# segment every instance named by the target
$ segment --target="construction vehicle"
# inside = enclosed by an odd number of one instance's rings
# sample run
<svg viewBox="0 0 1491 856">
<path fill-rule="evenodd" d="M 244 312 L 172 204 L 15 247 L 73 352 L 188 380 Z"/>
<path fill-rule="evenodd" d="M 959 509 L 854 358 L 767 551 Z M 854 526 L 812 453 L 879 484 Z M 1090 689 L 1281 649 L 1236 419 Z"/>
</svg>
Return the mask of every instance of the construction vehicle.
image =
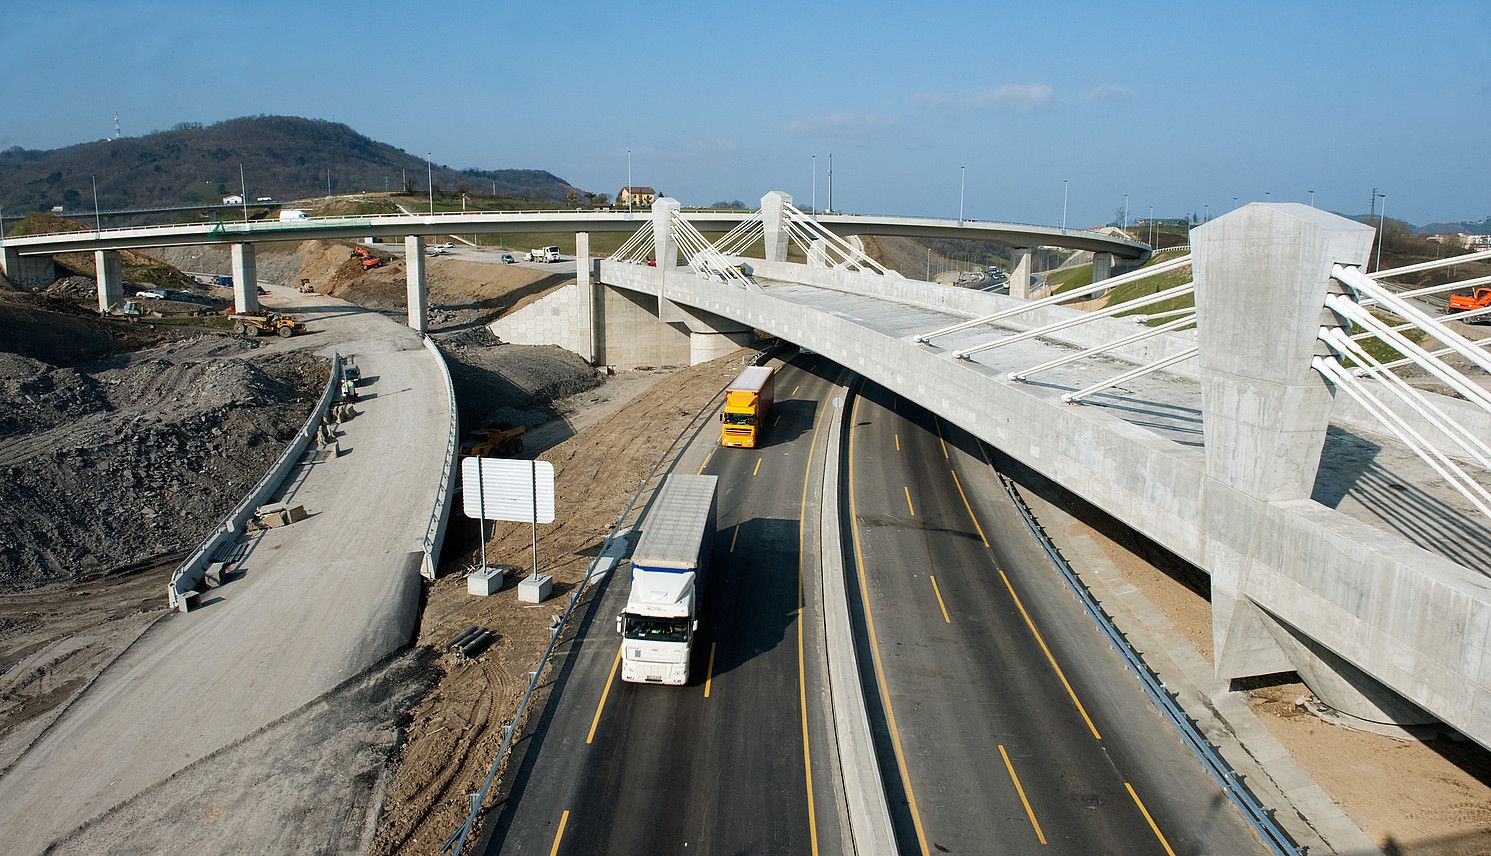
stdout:
<svg viewBox="0 0 1491 856">
<path fill-rule="evenodd" d="M 527 260 L 531 262 L 542 262 L 544 263 L 561 261 L 560 251 L 558 246 L 549 246 L 542 248 L 537 248 L 530 250 L 527 254 Z"/>
<path fill-rule="evenodd" d="M 720 418 L 722 423 L 721 446 L 753 448 L 758 447 L 773 401 L 774 394 L 773 385 L 774 369 L 767 366 L 754 366 L 745 369 L 727 388 L 725 402 Z"/>
<path fill-rule="evenodd" d="M 288 338 L 296 334 L 305 332 L 307 328 L 304 323 L 291 316 L 271 312 L 262 314 L 234 313 L 229 316 L 234 322 L 235 331 L 241 335 L 251 335 L 256 336 L 273 334 L 283 338 Z"/>
<path fill-rule="evenodd" d="M 514 457 L 523 451 L 523 436 L 526 432 L 526 427 L 498 421 L 473 431 L 468 436 L 472 438 L 462 445 L 462 456 L 485 457 Z"/>
<path fill-rule="evenodd" d="M 1471 294 L 1452 294 L 1448 300 L 1448 308 L 1450 313 L 1471 311 L 1485 309 L 1491 309 L 1491 287 L 1476 288 Z M 1468 323 L 1491 323 L 1491 313 L 1465 319 Z"/>
<path fill-rule="evenodd" d="M 641 536 L 631 558 L 631 587 L 624 613 L 617 616 L 617 630 L 622 635 L 621 669 L 622 681 L 682 685 L 689 680 L 693 640 L 698 632 L 700 599 L 716 527 L 716 476 L 674 474 L 665 478 L 652 508 L 640 524 Z"/>
<path fill-rule="evenodd" d="M 314 289 L 311 284 L 309 278 L 301 278 L 298 290 L 301 293 L 314 293 Z"/>
<path fill-rule="evenodd" d="M 361 266 L 366 270 L 382 266 L 384 263 L 383 259 L 374 254 L 371 250 L 361 245 L 357 245 L 353 247 L 349 258 L 360 259 Z"/>
</svg>

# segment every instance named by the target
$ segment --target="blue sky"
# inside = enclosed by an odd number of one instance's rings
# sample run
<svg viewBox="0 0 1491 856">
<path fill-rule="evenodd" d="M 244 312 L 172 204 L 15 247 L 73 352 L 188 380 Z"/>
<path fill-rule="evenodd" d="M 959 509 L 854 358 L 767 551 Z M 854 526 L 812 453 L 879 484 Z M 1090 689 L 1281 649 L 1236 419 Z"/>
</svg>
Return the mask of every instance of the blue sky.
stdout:
<svg viewBox="0 0 1491 856">
<path fill-rule="evenodd" d="M 1062 179 L 1070 181 L 1069 223 L 1107 222 L 1129 193 L 1133 216 L 1226 210 L 1239 200 L 1306 200 L 1312 188 L 1322 208 L 1364 212 L 1374 185 L 1388 194 L 1388 213 L 1417 223 L 1491 215 L 1491 46 L 1482 2 L 1408 4 L 1368 2 L 1184 4 L 1114 3 L 572 3 L 61 2 L 11 3 L 0 27 L 0 147 L 48 148 L 106 137 L 117 111 L 126 134 L 258 113 L 295 114 L 343 121 L 367 135 L 456 167 L 542 167 L 586 189 L 613 193 L 626 179 L 626 150 L 632 149 L 633 178 L 695 205 L 786 189 L 805 207 L 812 197 L 812 155 L 818 155 L 818 202 L 827 203 L 827 154 L 834 153 L 834 207 L 867 212 L 957 216 L 960 166 L 967 166 L 966 215 L 975 218 L 1054 223 L 1061 217 Z"/>
</svg>

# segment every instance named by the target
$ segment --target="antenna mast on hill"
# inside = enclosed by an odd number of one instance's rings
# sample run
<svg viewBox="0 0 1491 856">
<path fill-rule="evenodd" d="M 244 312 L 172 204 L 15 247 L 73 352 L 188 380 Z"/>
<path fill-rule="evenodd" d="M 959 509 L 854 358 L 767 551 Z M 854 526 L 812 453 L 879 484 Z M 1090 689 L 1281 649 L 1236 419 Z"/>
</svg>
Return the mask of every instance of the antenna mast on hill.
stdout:
<svg viewBox="0 0 1491 856">
<path fill-rule="evenodd" d="M 119 121 L 119 115 L 116 111 L 114 115 L 114 135 L 110 140 L 114 140 L 122 137 L 122 133 Z"/>
</svg>

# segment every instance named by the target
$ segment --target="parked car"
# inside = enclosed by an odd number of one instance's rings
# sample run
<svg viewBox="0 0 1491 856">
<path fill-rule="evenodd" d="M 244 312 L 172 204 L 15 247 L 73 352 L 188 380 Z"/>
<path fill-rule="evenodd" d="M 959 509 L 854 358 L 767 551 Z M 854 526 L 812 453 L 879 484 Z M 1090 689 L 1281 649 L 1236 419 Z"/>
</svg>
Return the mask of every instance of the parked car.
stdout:
<svg viewBox="0 0 1491 856">
<path fill-rule="evenodd" d="M 136 298 L 144 298 L 159 299 L 163 300 L 167 298 L 167 292 L 162 289 L 153 289 L 149 290 L 141 290 L 136 293 Z"/>
<path fill-rule="evenodd" d="M 500 262 L 506 264 L 515 264 L 516 261 L 512 253 L 504 252 L 499 257 Z"/>
<path fill-rule="evenodd" d="M 450 251 L 454 249 L 454 244 L 446 242 L 444 243 L 439 243 L 434 245 L 433 249 L 440 251 Z"/>
</svg>

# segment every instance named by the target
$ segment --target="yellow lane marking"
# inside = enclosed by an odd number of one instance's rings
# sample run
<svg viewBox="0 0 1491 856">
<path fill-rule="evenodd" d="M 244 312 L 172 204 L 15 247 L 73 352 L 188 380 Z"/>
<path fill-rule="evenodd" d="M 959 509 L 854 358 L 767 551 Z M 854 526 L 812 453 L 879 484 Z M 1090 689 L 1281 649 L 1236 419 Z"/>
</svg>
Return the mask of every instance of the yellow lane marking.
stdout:
<svg viewBox="0 0 1491 856">
<path fill-rule="evenodd" d="M 716 647 L 716 642 L 711 642 L 707 668 L 706 679 L 704 686 L 704 697 L 709 698 L 711 693 L 713 664 L 715 659 Z"/>
<path fill-rule="evenodd" d="M 911 498 L 909 494 L 909 486 L 903 486 L 910 516 L 915 517 L 915 513 Z"/>
<path fill-rule="evenodd" d="M 950 469 L 950 472 L 965 507 L 983 543 L 986 548 L 990 546 L 983 530 L 976 516 L 973 511 L 959 480 L 956 471 Z"/>
<path fill-rule="evenodd" d="M 1089 728 L 1095 739 L 1101 740 L 1101 736 L 1078 698 L 1059 665 L 1040 634 L 1012 586 L 1004 571 L 1000 569 L 999 574 L 1030 630 L 1036 639 L 1082 717 Z"/>
<path fill-rule="evenodd" d="M 758 459 L 753 470 L 753 476 L 757 475 L 759 471 L 762 462 L 762 458 L 758 456 Z"/>
<path fill-rule="evenodd" d="M 948 450 L 940 428 L 940 420 L 934 415 L 934 423 L 941 447 L 945 460 L 950 460 Z"/>
<path fill-rule="evenodd" d="M 561 819 L 556 832 L 550 852 L 550 856 L 555 856 L 558 852 L 563 834 L 565 830 L 570 812 L 566 809 L 562 814 Z"/>
<path fill-rule="evenodd" d="M 697 474 L 702 474 L 704 470 L 708 465 L 715 450 L 711 449 L 707 454 L 703 462 L 700 466 Z"/>
<path fill-rule="evenodd" d="M 930 855 L 913 788 L 911 783 L 883 668 L 873 617 L 870 606 L 855 498 L 855 439 L 858 432 L 851 427 L 849 437 L 848 491 L 851 514 L 851 530 L 864 615 L 877 682 L 899 771 L 922 856 Z M 851 426 L 856 425 L 860 397 L 856 396 L 851 415 Z"/>
<path fill-rule="evenodd" d="M 774 417 L 774 419 L 772 423 L 772 427 L 775 428 L 780 421 L 781 417 L 780 413 Z"/>
<path fill-rule="evenodd" d="M 795 397 L 800 389 L 800 384 L 793 387 L 791 394 L 792 397 Z"/>
<path fill-rule="evenodd" d="M 729 549 L 729 552 L 733 553 L 735 548 L 741 526 L 739 523 L 735 528 L 732 537 Z"/>
<path fill-rule="evenodd" d="M 595 713 L 586 740 L 587 745 L 592 743 L 610 688 L 613 683 L 622 655 L 622 647 L 618 646 L 617 652 Z"/>
<path fill-rule="evenodd" d="M 1128 792 L 1148 823 L 1151 829 L 1163 847 L 1168 856 L 1175 856 L 1175 853 L 1130 783 L 1125 782 L 1125 786 Z"/>
<path fill-rule="evenodd" d="M 808 492 L 813 466 L 813 454 L 823 415 L 830 408 L 821 408 L 815 419 L 809 446 L 809 455 L 804 474 L 800 503 L 799 526 L 799 559 L 797 571 L 797 652 L 799 676 L 799 695 L 805 781 L 811 852 L 812 856 L 818 856 L 819 851 L 810 746 L 808 710 L 805 675 L 804 623 L 802 616 L 804 609 L 804 596 L 803 592 L 805 524 Z"/>
<path fill-rule="evenodd" d="M 902 451 L 901 450 L 898 433 L 894 433 L 895 441 L 895 447 L 898 452 Z"/>
<path fill-rule="evenodd" d="M 932 586 L 946 623 L 950 624 L 950 618 L 937 582 L 934 575 L 929 575 L 931 580 Z"/>
<path fill-rule="evenodd" d="M 1030 803 L 1017 776 L 1007 752 L 1001 743 L 998 748 L 1007 770 L 1027 813 L 1027 815 L 1040 843 L 1046 846 L 1047 842 Z"/>
</svg>

